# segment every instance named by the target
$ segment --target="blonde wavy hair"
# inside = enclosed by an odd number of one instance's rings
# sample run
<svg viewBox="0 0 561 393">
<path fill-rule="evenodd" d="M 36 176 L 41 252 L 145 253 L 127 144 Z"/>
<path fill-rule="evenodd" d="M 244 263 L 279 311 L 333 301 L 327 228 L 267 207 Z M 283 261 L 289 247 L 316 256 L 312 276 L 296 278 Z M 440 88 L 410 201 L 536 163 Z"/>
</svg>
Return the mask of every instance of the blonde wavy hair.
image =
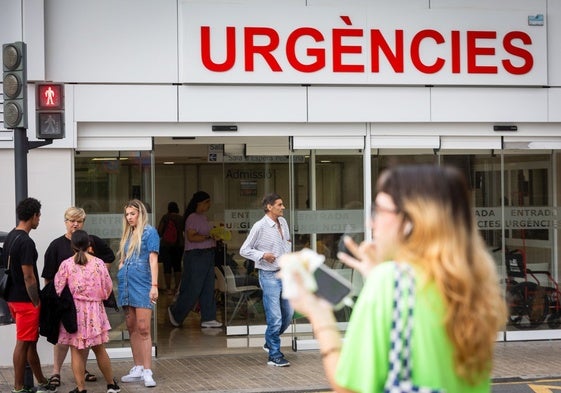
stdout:
<svg viewBox="0 0 561 393">
<path fill-rule="evenodd" d="M 139 199 L 131 199 L 124 207 L 124 211 L 122 223 L 122 236 L 120 242 L 118 254 L 121 262 L 135 253 L 140 253 L 142 235 L 147 224 L 148 218 L 147 210 L 144 204 Z M 126 218 L 126 208 L 135 208 L 139 213 L 136 227 L 130 226 Z M 125 251 L 125 245 L 128 239 L 130 239 L 127 249 Z"/>
<path fill-rule="evenodd" d="M 454 364 L 457 374 L 471 384 L 476 384 L 491 374 L 494 347 L 497 333 L 504 325 L 507 315 L 506 305 L 500 289 L 495 265 L 477 228 L 471 207 L 470 196 L 465 178 L 459 171 L 452 167 L 428 165 L 409 165 L 387 169 L 378 180 L 378 191 L 389 194 L 403 218 L 404 236 L 395 258 L 418 266 L 426 275 L 427 282 L 434 282 L 444 299 L 445 307 L 444 327 L 454 347 Z"/>
</svg>

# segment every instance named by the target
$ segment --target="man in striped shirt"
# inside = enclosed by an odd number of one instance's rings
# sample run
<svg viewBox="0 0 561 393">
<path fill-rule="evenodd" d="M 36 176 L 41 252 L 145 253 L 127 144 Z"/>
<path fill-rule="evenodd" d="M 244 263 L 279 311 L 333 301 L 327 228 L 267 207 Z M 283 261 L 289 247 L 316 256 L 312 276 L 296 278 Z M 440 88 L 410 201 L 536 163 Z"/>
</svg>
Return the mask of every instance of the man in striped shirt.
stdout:
<svg viewBox="0 0 561 393">
<path fill-rule="evenodd" d="M 287 221 L 283 218 L 284 205 L 281 197 L 275 193 L 264 196 L 262 203 L 265 214 L 263 218 L 258 221 L 253 225 L 247 238 L 240 249 L 240 256 L 255 261 L 255 267 L 259 273 L 259 282 L 263 292 L 263 303 L 267 325 L 265 333 L 265 342 L 263 349 L 269 353 L 268 364 L 279 367 L 285 367 L 290 365 L 280 350 L 280 336 L 289 326 L 292 320 L 293 312 L 288 300 L 282 298 L 282 280 L 276 276 L 280 268 L 278 262 L 280 256 L 291 251 L 291 240 Z"/>
</svg>

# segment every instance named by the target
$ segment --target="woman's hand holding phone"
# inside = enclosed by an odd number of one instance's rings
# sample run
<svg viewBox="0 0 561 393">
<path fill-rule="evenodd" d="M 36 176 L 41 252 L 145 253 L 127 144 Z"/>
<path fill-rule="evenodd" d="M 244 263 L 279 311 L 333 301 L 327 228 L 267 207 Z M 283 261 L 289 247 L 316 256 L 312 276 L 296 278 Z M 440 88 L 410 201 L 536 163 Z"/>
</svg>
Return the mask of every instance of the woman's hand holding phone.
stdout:
<svg viewBox="0 0 561 393">
<path fill-rule="evenodd" d="M 347 251 L 346 253 L 341 251 L 337 253 L 337 257 L 344 263 L 351 268 L 360 272 L 363 277 L 367 277 L 372 269 L 378 264 L 376 253 L 376 247 L 374 242 L 370 241 L 364 241 L 358 244 L 349 236 L 345 236 L 343 240 Z"/>
<path fill-rule="evenodd" d="M 350 298 L 352 291 L 352 283 L 347 280 L 338 274 L 337 272 L 322 264 L 312 273 L 317 283 L 317 289 L 315 292 L 316 295 L 328 301 L 336 311 L 346 305 L 352 307 L 354 301 Z"/>
<path fill-rule="evenodd" d="M 291 305 L 295 310 L 309 318 L 312 319 L 316 314 L 329 316 L 332 318 L 332 305 L 326 300 L 318 296 L 304 286 L 304 281 L 300 271 L 293 271 L 290 278 L 297 289 L 298 295 L 289 299 Z"/>
</svg>

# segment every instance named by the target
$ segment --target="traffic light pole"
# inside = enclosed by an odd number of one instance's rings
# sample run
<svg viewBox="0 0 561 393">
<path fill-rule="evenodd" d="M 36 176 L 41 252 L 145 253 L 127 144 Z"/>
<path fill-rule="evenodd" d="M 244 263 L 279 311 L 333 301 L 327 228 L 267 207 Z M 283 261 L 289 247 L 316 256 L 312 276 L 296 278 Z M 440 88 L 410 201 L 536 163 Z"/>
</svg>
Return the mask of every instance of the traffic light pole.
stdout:
<svg viewBox="0 0 561 393">
<path fill-rule="evenodd" d="M 42 142 L 29 142 L 27 136 L 27 49 L 25 42 L 15 42 L 2 45 L 3 87 L 3 114 L 4 128 L 13 129 L 14 137 L 15 196 L 17 205 L 28 196 L 27 154 L 28 150 L 53 143 L 48 137 Z M 33 374 L 30 366 L 27 361 L 24 373 L 24 385 L 30 389 L 34 386 Z M 17 212 L 16 214 L 16 227 L 18 223 Z"/>
<path fill-rule="evenodd" d="M 48 139 L 44 141 L 35 141 L 29 142 L 27 136 L 27 128 L 14 128 L 14 155 L 15 177 L 15 186 L 16 206 L 23 200 L 28 197 L 28 181 L 27 158 L 27 154 L 29 150 L 46 145 L 52 144 L 52 139 Z M 16 218 L 16 226 L 17 224 L 17 216 Z"/>
<path fill-rule="evenodd" d="M 27 156 L 28 151 L 31 149 L 52 143 L 52 139 L 39 142 L 29 142 L 27 136 L 27 128 L 19 127 L 13 129 L 14 135 L 14 152 L 15 182 L 16 206 L 28 196 Z M 24 373 L 24 385 L 28 387 L 33 387 L 34 385 L 33 373 L 28 362 L 27 361 Z M 16 227 L 18 223 L 17 214 L 16 216 Z"/>
<path fill-rule="evenodd" d="M 27 153 L 28 153 L 26 129 L 24 128 L 14 128 L 14 153 L 15 175 L 15 186 L 16 206 L 28 196 L 27 164 Z"/>
</svg>

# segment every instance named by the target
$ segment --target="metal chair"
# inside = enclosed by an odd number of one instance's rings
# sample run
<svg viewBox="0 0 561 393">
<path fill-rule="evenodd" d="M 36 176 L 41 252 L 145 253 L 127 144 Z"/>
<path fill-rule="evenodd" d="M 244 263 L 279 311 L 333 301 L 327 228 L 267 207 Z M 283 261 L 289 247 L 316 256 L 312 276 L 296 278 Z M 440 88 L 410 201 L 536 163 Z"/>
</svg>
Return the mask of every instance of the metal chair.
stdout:
<svg viewBox="0 0 561 393">
<path fill-rule="evenodd" d="M 235 307 L 229 319 L 228 324 L 229 325 L 235 316 L 239 309 L 242 304 L 245 303 L 247 308 L 249 306 L 250 302 L 249 302 L 251 295 L 262 289 L 256 285 L 237 286 L 234 274 L 229 265 L 223 266 L 224 270 L 224 275 L 226 286 L 226 293 L 234 299 L 238 299 Z M 218 274 L 223 275 L 218 268 L 218 272 L 216 274 L 218 278 L 220 276 Z M 258 313 L 253 304 L 252 304 L 255 312 Z"/>
</svg>

